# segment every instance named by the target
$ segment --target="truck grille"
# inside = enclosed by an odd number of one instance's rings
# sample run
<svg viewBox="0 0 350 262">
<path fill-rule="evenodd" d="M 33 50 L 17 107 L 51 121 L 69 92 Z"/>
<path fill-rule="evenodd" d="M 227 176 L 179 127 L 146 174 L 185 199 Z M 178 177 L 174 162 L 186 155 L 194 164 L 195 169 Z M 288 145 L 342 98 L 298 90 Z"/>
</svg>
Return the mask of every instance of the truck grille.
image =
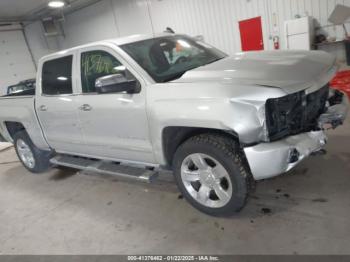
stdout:
<svg viewBox="0 0 350 262">
<path fill-rule="evenodd" d="M 270 141 L 275 141 L 292 135 L 296 135 L 305 132 L 309 132 L 317 129 L 317 121 L 320 115 L 325 112 L 327 99 L 329 94 L 329 86 L 327 85 L 317 91 L 306 95 L 304 91 L 299 92 L 279 98 L 266 100 L 266 123 Z"/>
</svg>

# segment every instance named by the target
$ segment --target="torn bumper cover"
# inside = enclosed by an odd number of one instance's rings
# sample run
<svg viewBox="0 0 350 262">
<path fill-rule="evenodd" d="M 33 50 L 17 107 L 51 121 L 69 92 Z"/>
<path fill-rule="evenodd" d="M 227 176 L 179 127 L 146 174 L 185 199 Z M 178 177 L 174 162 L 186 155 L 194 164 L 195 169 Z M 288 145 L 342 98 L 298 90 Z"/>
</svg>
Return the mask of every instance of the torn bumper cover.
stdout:
<svg viewBox="0 0 350 262">
<path fill-rule="evenodd" d="M 346 95 L 344 95 L 343 94 L 341 103 L 333 105 L 334 106 L 329 107 L 326 113 L 322 114 L 319 118 L 318 123 L 318 127 L 323 130 L 332 128 L 334 129 L 340 125 L 342 125 L 347 115 L 348 110 L 349 102 Z"/>
<path fill-rule="evenodd" d="M 267 143 L 262 143 L 255 146 L 243 148 L 253 176 L 255 180 L 260 180 L 270 178 L 287 172 L 313 153 L 321 150 L 327 142 L 327 136 L 323 130 L 331 128 L 335 128 L 343 123 L 346 117 L 349 103 L 345 95 L 343 97 L 341 103 L 329 107 L 326 113 L 319 116 L 318 125 L 321 130 L 304 133 L 289 137 L 275 142 Z"/>
</svg>

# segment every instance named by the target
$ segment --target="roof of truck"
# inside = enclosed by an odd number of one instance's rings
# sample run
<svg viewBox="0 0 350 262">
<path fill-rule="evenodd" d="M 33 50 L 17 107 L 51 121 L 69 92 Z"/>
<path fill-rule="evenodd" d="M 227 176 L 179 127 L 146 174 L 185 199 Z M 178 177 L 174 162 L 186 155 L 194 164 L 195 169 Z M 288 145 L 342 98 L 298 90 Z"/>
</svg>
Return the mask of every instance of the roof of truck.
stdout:
<svg viewBox="0 0 350 262">
<path fill-rule="evenodd" d="M 152 35 L 140 34 L 132 35 L 124 37 L 111 39 L 105 40 L 105 41 L 114 43 L 117 45 L 122 45 L 130 43 L 137 42 L 149 39 L 161 37 L 173 35 L 175 34 L 167 33 L 160 33 L 158 34 Z"/>
<path fill-rule="evenodd" d="M 95 46 L 95 45 L 111 43 L 116 45 L 119 46 L 126 44 L 137 42 L 150 39 L 162 37 L 167 36 L 175 35 L 176 34 L 166 33 L 162 33 L 158 34 L 151 35 L 143 34 L 137 34 L 124 37 L 108 39 L 89 43 L 87 44 L 76 46 L 68 49 L 62 50 L 58 52 L 52 53 L 41 58 L 40 60 L 52 57 L 59 55 L 61 55 L 67 52 L 83 48 L 91 46 Z"/>
</svg>

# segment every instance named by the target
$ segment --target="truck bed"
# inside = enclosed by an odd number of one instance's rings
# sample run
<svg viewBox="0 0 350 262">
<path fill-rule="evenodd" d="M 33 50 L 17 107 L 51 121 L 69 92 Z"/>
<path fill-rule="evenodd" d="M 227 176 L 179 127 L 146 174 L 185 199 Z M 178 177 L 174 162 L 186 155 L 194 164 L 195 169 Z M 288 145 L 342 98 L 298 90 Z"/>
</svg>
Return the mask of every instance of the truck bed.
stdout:
<svg viewBox="0 0 350 262">
<path fill-rule="evenodd" d="M 2 96 L 5 97 L 11 97 L 26 96 L 34 96 L 35 94 L 35 89 L 29 89 L 31 90 L 26 90 L 16 93 L 9 94 Z"/>
<path fill-rule="evenodd" d="M 7 129 L 7 122 L 16 122 L 22 124 L 35 144 L 40 148 L 47 148 L 48 146 L 46 142 L 41 129 L 40 124 L 37 118 L 35 110 L 35 100 L 34 96 L 18 96 L 14 97 L 0 97 L 0 133 L 7 142 L 12 142 L 12 138 Z"/>
</svg>

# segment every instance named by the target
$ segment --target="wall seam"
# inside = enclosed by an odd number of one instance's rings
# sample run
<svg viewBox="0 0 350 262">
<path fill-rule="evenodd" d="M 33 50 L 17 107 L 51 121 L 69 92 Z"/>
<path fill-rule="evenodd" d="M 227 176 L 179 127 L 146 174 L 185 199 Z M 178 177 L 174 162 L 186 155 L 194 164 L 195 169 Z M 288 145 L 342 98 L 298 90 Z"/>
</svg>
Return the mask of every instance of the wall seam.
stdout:
<svg viewBox="0 0 350 262">
<path fill-rule="evenodd" d="M 148 14 L 151 25 L 152 33 L 154 37 L 155 34 L 155 30 L 154 28 L 153 21 L 150 8 L 150 1 L 152 0 L 144 0 L 146 1 Z"/>
<path fill-rule="evenodd" d="M 25 28 L 22 24 L 21 26 L 22 27 L 21 29 L 24 39 L 25 43 L 30 54 L 31 58 L 32 61 L 35 69 L 36 72 L 37 70 L 37 65 L 35 60 L 34 55 L 30 46 L 29 43 L 27 36 L 25 32 Z"/>
<path fill-rule="evenodd" d="M 111 8 L 112 8 L 113 18 L 114 22 L 118 37 L 121 37 L 120 31 L 117 19 L 116 9 L 114 4 L 114 0 L 110 0 Z"/>
</svg>

